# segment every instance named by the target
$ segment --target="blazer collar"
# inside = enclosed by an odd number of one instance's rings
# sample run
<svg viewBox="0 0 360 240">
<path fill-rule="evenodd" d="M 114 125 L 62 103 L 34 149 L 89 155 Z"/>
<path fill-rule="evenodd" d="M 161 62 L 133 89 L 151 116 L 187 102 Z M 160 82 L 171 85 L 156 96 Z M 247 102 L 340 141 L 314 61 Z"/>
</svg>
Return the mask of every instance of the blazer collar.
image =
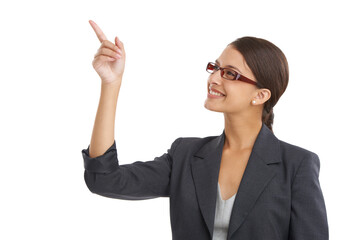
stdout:
<svg viewBox="0 0 360 240">
<path fill-rule="evenodd" d="M 230 220 L 228 232 L 228 239 L 242 224 L 261 193 L 270 181 L 275 176 L 275 172 L 268 165 L 274 163 L 281 162 L 279 141 L 267 126 L 263 123 L 259 133 L 256 139 L 240 184 L 235 199 Z M 224 129 L 221 135 L 215 137 L 206 143 L 195 153 L 191 162 L 191 167 L 195 188 L 200 209 L 212 239 L 214 225 L 217 191 L 217 186 L 221 160 L 224 143 L 226 138 Z"/>
</svg>

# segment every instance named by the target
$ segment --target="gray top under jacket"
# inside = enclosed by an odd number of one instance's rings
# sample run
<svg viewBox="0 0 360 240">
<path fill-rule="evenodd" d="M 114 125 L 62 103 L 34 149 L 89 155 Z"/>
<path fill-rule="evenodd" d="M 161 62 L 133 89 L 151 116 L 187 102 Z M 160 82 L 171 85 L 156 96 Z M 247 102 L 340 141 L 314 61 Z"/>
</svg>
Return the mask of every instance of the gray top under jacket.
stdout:
<svg viewBox="0 0 360 240">
<path fill-rule="evenodd" d="M 227 239 L 228 227 L 232 210 L 233 204 L 235 199 L 236 193 L 233 196 L 226 200 L 223 200 L 221 196 L 221 192 L 219 182 L 218 185 L 216 207 L 215 216 L 214 227 L 213 236 L 212 240 L 225 240 Z"/>
</svg>

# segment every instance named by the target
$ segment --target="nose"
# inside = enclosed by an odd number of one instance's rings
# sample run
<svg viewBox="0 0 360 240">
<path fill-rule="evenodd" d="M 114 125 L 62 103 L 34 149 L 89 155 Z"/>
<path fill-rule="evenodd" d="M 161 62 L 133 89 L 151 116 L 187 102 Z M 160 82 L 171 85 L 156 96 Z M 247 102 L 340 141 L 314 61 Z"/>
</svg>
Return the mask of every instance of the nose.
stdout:
<svg viewBox="0 0 360 240">
<path fill-rule="evenodd" d="M 208 81 L 209 85 L 221 85 L 222 79 L 221 75 L 221 71 L 219 70 L 209 75 Z"/>
</svg>

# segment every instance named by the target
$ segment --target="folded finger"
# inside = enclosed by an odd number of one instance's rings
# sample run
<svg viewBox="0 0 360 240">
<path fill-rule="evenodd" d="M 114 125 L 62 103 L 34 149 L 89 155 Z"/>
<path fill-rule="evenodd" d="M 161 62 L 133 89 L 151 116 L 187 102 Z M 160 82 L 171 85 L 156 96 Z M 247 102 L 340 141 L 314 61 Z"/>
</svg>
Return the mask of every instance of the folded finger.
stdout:
<svg viewBox="0 0 360 240">
<path fill-rule="evenodd" d="M 122 52 L 119 47 L 118 47 L 114 44 L 111 42 L 107 40 L 106 40 L 102 42 L 102 47 L 108 48 L 121 54 Z"/>
<path fill-rule="evenodd" d="M 101 61 L 115 61 L 118 59 L 114 58 L 108 56 L 102 55 L 100 56 L 98 56 L 98 60 Z M 97 60 L 95 57 L 95 62 Z"/>
<path fill-rule="evenodd" d="M 115 58 L 117 59 L 121 58 L 121 55 L 118 53 L 108 48 L 100 48 L 96 54 L 94 56 L 95 59 L 96 57 L 102 55 Z"/>
</svg>

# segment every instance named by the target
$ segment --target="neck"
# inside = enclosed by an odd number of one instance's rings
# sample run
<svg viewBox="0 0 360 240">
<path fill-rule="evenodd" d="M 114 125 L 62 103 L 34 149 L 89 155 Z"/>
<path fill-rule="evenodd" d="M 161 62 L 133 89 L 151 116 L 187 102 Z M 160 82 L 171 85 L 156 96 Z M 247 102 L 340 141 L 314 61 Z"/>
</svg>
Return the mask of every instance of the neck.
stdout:
<svg viewBox="0 0 360 240">
<path fill-rule="evenodd" d="M 232 151 L 236 151 L 247 150 L 252 149 L 253 146 L 262 126 L 262 121 L 258 118 L 251 118 L 238 115 L 233 115 L 228 113 L 224 113 L 225 127 L 225 134 L 226 136 L 224 144 L 224 149 Z"/>
</svg>

